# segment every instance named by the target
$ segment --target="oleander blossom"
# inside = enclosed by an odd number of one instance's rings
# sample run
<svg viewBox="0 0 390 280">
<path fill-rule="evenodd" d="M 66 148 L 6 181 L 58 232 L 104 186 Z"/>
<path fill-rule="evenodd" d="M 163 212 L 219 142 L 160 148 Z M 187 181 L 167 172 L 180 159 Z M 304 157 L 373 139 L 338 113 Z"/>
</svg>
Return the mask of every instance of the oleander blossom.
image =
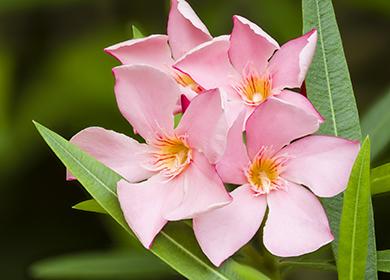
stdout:
<svg viewBox="0 0 390 280">
<path fill-rule="evenodd" d="M 308 99 L 290 89 L 300 89 L 304 80 L 316 49 L 317 33 L 315 29 L 298 38 L 291 40 L 279 48 L 279 44 L 258 26 L 252 22 L 240 16 L 233 16 L 234 27 L 230 36 L 225 35 L 216 37 L 209 41 L 205 42 L 189 51 L 174 64 L 175 68 L 191 77 L 194 81 L 205 89 L 220 88 L 223 95 L 223 104 L 229 125 L 232 125 L 234 121 L 242 111 L 246 111 L 246 118 L 262 103 L 271 96 L 294 103 L 306 110 L 310 111 L 319 118 L 319 114 L 310 105 Z"/>
<path fill-rule="evenodd" d="M 229 131 L 226 149 L 222 158 L 216 163 L 217 171 L 224 182 L 240 185 L 230 193 L 234 201 L 226 206 L 200 215 L 193 220 L 194 231 L 201 248 L 211 261 L 217 266 L 247 243 L 257 232 L 262 222 L 267 206 L 269 210 L 263 233 L 263 241 L 265 246 L 272 254 L 283 257 L 296 256 L 314 251 L 333 240 L 326 214 L 320 202 L 316 197 L 333 197 L 345 189 L 359 146 L 358 142 L 331 136 L 312 135 L 319 127 L 319 121 L 315 116 L 275 97 L 270 97 L 258 107 L 246 122 L 246 145 L 243 141 L 242 128 L 246 112 L 241 113 Z"/>
<path fill-rule="evenodd" d="M 183 72 L 172 67 L 176 60 L 182 56 L 188 51 L 202 43 L 209 41 L 212 37 L 207 28 L 192 9 L 190 5 L 184 0 L 172 0 L 168 19 L 167 30 L 167 35 L 154 34 L 144 38 L 128 40 L 106 48 L 104 51 L 113 56 L 123 64 L 129 65 L 134 64 L 146 64 L 157 68 L 172 76 L 176 81 L 181 89 L 182 94 L 189 100 L 206 90 L 194 81 L 190 76 Z"/>
<path fill-rule="evenodd" d="M 142 144 L 122 134 L 96 127 L 87 128 L 74 136 L 70 141 L 115 171 L 124 178 L 118 182 L 117 190 L 118 198 L 126 220 L 130 227 L 145 247 L 150 248 L 152 241 L 168 220 L 178 220 L 192 218 L 201 213 L 230 203 L 231 199 L 213 165 L 223 153 L 227 137 L 227 124 L 221 106 L 220 93 L 216 90 L 206 92 L 194 98 L 184 114 L 178 127 L 174 128 L 173 116 L 172 112 L 180 95 L 180 90 L 175 81 L 164 72 L 147 65 L 123 65 L 112 69 L 116 79 L 115 92 L 118 105 L 122 114 L 145 140 L 147 144 Z M 73 179 L 69 173 L 68 178 Z"/>
</svg>

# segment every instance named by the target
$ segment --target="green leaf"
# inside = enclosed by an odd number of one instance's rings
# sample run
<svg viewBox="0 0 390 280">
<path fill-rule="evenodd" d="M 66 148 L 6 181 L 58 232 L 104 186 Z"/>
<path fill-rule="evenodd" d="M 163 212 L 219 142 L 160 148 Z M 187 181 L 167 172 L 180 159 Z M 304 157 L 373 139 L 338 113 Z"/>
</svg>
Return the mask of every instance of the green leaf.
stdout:
<svg viewBox="0 0 390 280">
<path fill-rule="evenodd" d="M 139 29 L 134 25 L 132 25 L 133 39 L 145 38 L 143 37 L 145 37 Z"/>
<path fill-rule="evenodd" d="M 322 134 L 334 135 L 354 140 L 361 140 L 361 133 L 357 108 L 340 35 L 331 0 L 302 0 L 304 33 L 316 27 L 318 34 L 318 40 L 316 53 L 306 79 L 306 85 L 308 97 L 312 101 L 314 105 L 324 117 L 326 121 L 322 125 L 319 132 Z M 337 259 L 337 253 L 341 212 L 343 205 L 343 195 L 341 194 L 336 197 L 322 200 L 330 221 L 330 225 L 335 238 L 332 244 L 332 248 Z M 375 235 L 372 206 L 370 206 L 369 215 L 369 237 L 368 246 L 369 250 L 368 254 L 366 279 L 377 279 L 376 270 L 376 254 Z"/>
<path fill-rule="evenodd" d="M 181 113 L 177 113 L 179 114 L 175 114 L 174 117 L 174 127 L 176 128 L 180 122 L 182 118 L 183 114 Z"/>
<path fill-rule="evenodd" d="M 72 207 L 74 209 L 91 212 L 101 213 L 103 214 L 107 214 L 107 213 L 94 199 L 90 199 L 90 200 L 83 201 L 77 204 Z"/>
<path fill-rule="evenodd" d="M 390 88 L 381 99 L 379 99 L 370 109 L 365 115 L 362 121 L 362 125 L 363 135 L 369 135 L 372 144 L 371 147 L 371 155 L 373 159 L 377 159 L 380 154 L 387 146 L 390 142 L 390 109 L 389 111 L 390 103 Z"/>
<path fill-rule="evenodd" d="M 306 259 L 306 258 L 301 260 L 299 259 L 291 259 L 293 260 L 288 259 L 284 259 L 280 260 L 280 266 L 290 266 L 303 268 L 307 268 L 319 270 L 332 271 L 336 271 L 337 269 L 333 259 L 329 259 L 325 260 L 321 259 Z"/>
<path fill-rule="evenodd" d="M 340 230 L 338 268 L 339 280 L 350 279 L 364 279 L 368 250 L 368 227 L 370 203 L 370 144 L 368 136 L 363 143 L 362 147 L 352 169 L 349 183 L 344 195 L 344 201 L 340 226 Z"/>
<path fill-rule="evenodd" d="M 377 263 L 378 271 L 386 272 L 390 272 L 390 250 L 384 250 L 382 251 L 377 251 Z"/>
<path fill-rule="evenodd" d="M 381 166 L 375 168 L 371 170 L 371 191 L 372 195 L 388 192 L 390 191 L 390 163 L 388 163 Z"/>
<path fill-rule="evenodd" d="M 344 137 L 355 140 L 361 140 L 361 134 L 358 113 L 348 69 L 336 20 L 331 0 L 303 0 L 303 15 L 304 31 L 306 32 L 316 27 L 318 33 L 318 40 L 317 49 L 310 70 L 306 79 L 307 92 L 310 99 L 326 120 L 320 130 L 321 133 Z"/>
<path fill-rule="evenodd" d="M 270 279 L 267 277 L 262 273 L 254 268 L 250 266 L 236 262 L 231 265 L 233 269 L 241 279 L 250 280 L 265 280 Z"/>
<path fill-rule="evenodd" d="M 45 279 L 133 279 L 147 279 L 154 278 L 158 275 L 163 278 L 175 275 L 175 272 L 155 257 L 149 254 L 137 252 L 132 252 L 115 251 L 111 252 L 92 252 L 61 256 L 37 262 L 30 267 L 30 273 L 34 278 Z"/>
<path fill-rule="evenodd" d="M 113 171 L 83 152 L 77 147 L 60 136 L 41 125 L 34 122 L 39 132 L 50 147 L 69 170 L 79 181 L 95 200 L 101 205 L 103 209 L 117 221 L 130 235 L 134 236 L 124 220 L 118 201 L 116 193 L 116 184 L 122 178 Z M 154 242 L 151 251 L 169 265 L 184 276 L 190 279 L 241 279 L 234 270 L 234 259 L 227 260 L 221 267 L 217 268 L 212 265 L 204 255 L 197 243 L 191 227 L 187 224 L 182 222 L 170 223 L 159 233 Z"/>
</svg>

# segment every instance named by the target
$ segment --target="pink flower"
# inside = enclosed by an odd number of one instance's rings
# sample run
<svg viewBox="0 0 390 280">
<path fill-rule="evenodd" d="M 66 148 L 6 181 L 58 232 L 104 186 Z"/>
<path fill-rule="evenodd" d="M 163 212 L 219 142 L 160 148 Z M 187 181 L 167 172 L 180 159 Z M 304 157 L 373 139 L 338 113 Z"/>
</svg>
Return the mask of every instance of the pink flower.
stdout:
<svg viewBox="0 0 390 280">
<path fill-rule="evenodd" d="M 152 35 L 145 38 L 138 39 L 134 39 L 119 43 L 105 49 L 107 53 L 113 56 L 123 64 L 131 65 L 132 64 L 144 64 L 153 66 L 173 76 L 181 88 L 182 93 L 186 95 L 189 100 L 198 94 L 204 92 L 204 88 L 197 84 L 191 77 L 176 69 L 172 68 L 174 61 L 196 46 L 209 40 L 212 38 L 207 28 L 185 0 L 172 0 L 168 21 L 167 31 L 167 35 Z"/>
<path fill-rule="evenodd" d="M 233 16 L 234 25 L 231 36 L 223 36 L 217 37 L 194 48 L 176 62 L 174 67 L 185 73 L 205 89 L 219 88 L 223 89 L 224 105 L 230 126 L 241 112 L 245 109 L 247 118 L 255 108 L 271 96 L 285 100 L 314 114 L 322 122 L 322 118 L 305 97 L 288 89 L 301 87 L 315 51 L 317 36 L 316 30 L 311 31 L 299 38 L 289 41 L 280 48 L 277 42 L 255 24 L 240 16 Z"/>
<path fill-rule="evenodd" d="M 142 144 L 122 134 L 96 127 L 87 128 L 73 137 L 71 141 L 83 150 L 120 174 L 123 178 L 118 184 L 117 193 L 126 221 L 145 247 L 149 248 L 154 238 L 168 220 L 177 220 L 191 218 L 198 214 L 228 204 L 231 199 L 213 165 L 222 154 L 226 144 L 227 124 L 221 106 L 220 95 L 217 89 L 195 97 L 184 114 L 178 127 L 174 129 L 173 116 L 172 112 L 180 95 L 180 91 L 174 79 L 158 69 L 144 65 L 124 65 L 113 69 L 116 80 L 115 91 L 119 108 L 122 114 L 146 141 L 146 144 Z"/>
<path fill-rule="evenodd" d="M 322 197 L 330 197 L 336 195 L 345 189 L 353 163 L 359 149 L 359 143 L 335 137 L 314 135 L 306 136 L 318 130 L 319 122 L 315 116 L 277 98 L 271 96 L 255 110 L 246 123 L 246 135 L 247 143 L 245 147 L 242 138 L 242 125 L 245 116 L 242 112 L 229 131 L 226 149 L 222 158 L 217 164 L 217 171 L 224 182 L 241 185 L 230 193 L 234 201 L 227 206 L 202 214 L 194 219 L 193 225 L 196 236 L 202 249 L 211 261 L 217 266 L 248 242 L 260 228 L 268 204 L 269 211 L 263 234 L 264 245 L 272 254 L 284 257 L 300 255 L 313 251 L 333 240 L 325 212 L 320 202 L 315 195 Z"/>
</svg>

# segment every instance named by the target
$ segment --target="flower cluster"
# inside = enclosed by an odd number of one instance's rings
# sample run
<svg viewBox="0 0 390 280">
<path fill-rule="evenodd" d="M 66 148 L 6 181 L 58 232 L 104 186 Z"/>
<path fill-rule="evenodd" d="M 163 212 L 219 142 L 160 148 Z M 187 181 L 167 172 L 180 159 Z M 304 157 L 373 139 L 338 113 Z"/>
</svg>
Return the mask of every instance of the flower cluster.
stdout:
<svg viewBox="0 0 390 280">
<path fill-rule="evenodd" d="M 267 215 L 262 235 L 265 247 L 273 254 L 280 256 L 295 256 L 313 251 L 333 240 L 326 214 L 318 198 L 335 196 L 345 189 L 353 163 L 359 149 L 359 143 L 336 137 L 313 135 L 324 120 L 319 113 L 303 95 L 297 92 L 301 87 L 315 51 L 318 32 L 314 30 L 281 46 L 253 22 L 239 16 L 232 17 L 234 25 L 231 34 L 213 37 L 185 0 L 172 0 L 166 35 L 155 35 L 123 42 L 104 49 L 123 64 L 114 68 L 116 101 L 122 114 L 146 143 L 141 143 L 122 134 L 96 127 L 87 128 L 74 136 L 71 141 L 122 176 L 117 186 L 119 201 L 127 223 L 145 247 L 150 248 L 155 237 L 168 221 L 192 219 L 195 235 L 204 253 L 217 266 L 251 240 Z M 181 122 L 174 128 L 174 113 L 183 112 Z M 226 191 L 224 183 L 239 185 L 231 192 Z M 67 179 L 74 179 L 69 173 Z"/>
</svg>

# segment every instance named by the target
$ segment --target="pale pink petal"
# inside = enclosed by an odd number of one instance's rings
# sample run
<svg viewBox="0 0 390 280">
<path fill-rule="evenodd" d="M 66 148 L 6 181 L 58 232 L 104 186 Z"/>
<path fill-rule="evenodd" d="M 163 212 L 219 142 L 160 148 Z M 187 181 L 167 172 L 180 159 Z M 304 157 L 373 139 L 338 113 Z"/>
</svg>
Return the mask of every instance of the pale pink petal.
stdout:
<svg viewBox="0 0 390 280">
<path fill-rule="evenodd" d="M 155 237 L 166 224 L 167 220 L 163 218 L 162 214 L 165 208 L 165 202 L 170 190 L 164 179 L 157 175 L 152 177 L 148 180 L 137 184 L 131 184 L 124 180 L 119 181 L 117 185 L 117 192 L 120 205 L 126 221 L 131 229 L 146 248 L 150 248 Z"/>
<path fill-rule="evenodd" d="M 270 61 L 269 69 L 272 79 L 272 88 L 280 90 L 284 88 L 299 88 L 304 80 L 315 52 L 317 40 L 317 32 L 315 29 L 298 38 L 290 41 L 283 45 L 275 54 Z"/>
<path fill-rule="evenodd" d="M 220 89 L 222 102 L 222 106 L 224 110 L 226 119 L 228 124 L 228 127 L 231 127 L 242 111 L 247 111 L 248 107 L 245 104 L 241 98 L 237 93 L 234 88 L 230 86 L 225 86 L 227 87 L 221 87 Z"/>
<path fill-rule="evenodd" d="M 240 16 L 234 16 L 233 19 L 234 26 L 231 34 L 229 54 L 230 59 L 235 68 L 241 73 L 245 68 L 249 64 L 253 65 L 258 72 L 262 74 L 268 64 L 268 60 L 279 47 L 278 43 L 258 26 L 252 22 Z"/>
<path fill-rule="evenodd" d="M 212 38 L 207 28 L 192 9 L 190 5 L 186 1 L 182 0 L 171 0 L 171 7 L 169 15 L 167 31 L 169 39 L 169 43 L 171 47 L 173 56 L 176 59 L 180 57 L 188 51 L 198 45 Z"/>
<path fill-rule="evenodd" d="M 205 155 L 211 163 L 215 163 L 223 153 L 226 145 L 226 138 L 228 129 L 224 113 L 221 106 L 221 99 L 219 91 L 215 89 L 201 94 L 193 99 L 183 116 L 176 130 L 175 131 L 177 135 L 187 135 L 190 146 L 204 153 Z"/>
<path fill-rule="evenodd" d="M 192 218 L 200 214 L 225 205 L 231 202 L 231 198 L 224 186 L 215 169 L 208 161 L 203 154 L 193 150 L 193 160 L 188 168 L 178 177 L 174 179 L 175 188 L 176 188 L 175 192 L 178 192 L 177 187 L 181 188 L 182 196 L 174 194 L 174 198 L 170 197 L 169 202 L 168 210 L 164 216 L 168 220 L 178 220 Z M 172 205 L 176 206 L 173 209 Z"/>
<path fill-rule="evenodd" d="M 239 75 L 232 66 L 228 58 L 229 36 L 224 35 L 215 38 L 196 47 L 189 52 L 175 63 L 174 67 L 187 74 L 205 89 L 212 89 L 229 84 L 232 76 Z"/>
<path fill-rule="evenodd" d="M 264 244 L 268 251 L 277 256 L 286 257 L 296 256 L 312 252 L 333 240 L 326 214 L 319 200 L 308 190 L 293 183 L 287 183 L 287 190 L 280 190 L 272 191 L 267 197 L 267 201 L 269 209 L 268 217 L 264 228 L 264 232 L 263 236 Z"/>
<path fill-rule="evenodd" d="M 157 69 L 146 65 L 124 65 L 112 69 L 116 80 L 115 89 L 116 97 L 119 108 L 122 114 L 130 123 L 139 134 L 148 141 L 155 139 L 155 135 L 161 133 L 173 133 L 173 114 L 181 94 L 177 84 L 172 77 Z"/>
<path fill-rule="evenodd" d="M 152 176 L 154 173 L 144 168 L 144 164 L 148 162 L 148 145 L 139 143 L 135 140 L 123 134 L 97 127 L 90 127 L 81 131 L 71 138 L 70 142 L 76 145 L 82 150 L 116 172 L 130 182 L 138 182 L 146 179 Z M 67 179 L 70 180 L 75 179 L 68 171 L 67 174 Z"/>
<path fill-rule="evenodd" d="M 226 148 L 222 157 L 216 164 L 217 171 L 219 175 L 224 183 L 228 183 L 240 185 L 246 183 L 247 179 L 245 175 L 245 171 L 250 163 L 249 157 L 248 157 L 245 145 L 243 141 L 243 133 L 242 129 L 245 116 L 245 112 L 242 112 L 228 132 Z"/>
<path fill-rule="evenodd" d="M 249 157 L 252 158 L 256 155 L 262 146 L 271 146 L 275 152 L 279 151 L 284 146 L 294 140 L 313 133 L 317 131 L 319 127 L 319 121 L 316 117 L 309 113 L 304 111 L 299 108 L 284 101 L 270 97 L 265 102 L 258 106 L 252 115 L 248 119 L 246 124 L 247 146 Z"/>
<path fill-rule="evenodd" d="M 173 61 L 170 48 L 168 44 L 168 36 L 164 35 L 152 35 L 147 37 L 138 39 L 134 39 L 119 43 L 115 45 L 109 47 L 105 49 L 105 52 L 113 56 L 123 64 L 144 64 L 153 66 L 163 71 L 168 71 L 173 63 Z"/>
<path fill-rule="evenodd" d="M 289 90 L 284 90 L 279 94 L 274 97 L 283 100 L 300 108 L 303 110 L 316 116 L 320 123 L 324 123 L 324 119 L 309 100 L 302 94 Z"/>
<path fill-rule="evenodd" d="M 203 214 L 193 219 L 193 226 L 196 237 L 203 251 L 214 265 L 218 266 L 225 260 L 232 255 L 248 242 L 257 232 L 262 222 L 266 208 L 266 201 L 264 196 L 255 196 L 249 186 L 245 185 L 235 189 L 231 194 L 233 198 L 232 203 L 223 207 Z"/>
<path fill-rule="evenodd" d="M 358 153 L 360 145 L 357 141 L 352 141 L 341 138 L 330 136 L 308 136 L 290 144 L 280 151 L 280 154 L 286 154 L 290 159 L 282 176 L 287 179 L 296 183 L 305 185 L 313 191 L 317 196 L 324 197 L 332 197 L 345 190 L 354 161 Z"/>
</svg>

